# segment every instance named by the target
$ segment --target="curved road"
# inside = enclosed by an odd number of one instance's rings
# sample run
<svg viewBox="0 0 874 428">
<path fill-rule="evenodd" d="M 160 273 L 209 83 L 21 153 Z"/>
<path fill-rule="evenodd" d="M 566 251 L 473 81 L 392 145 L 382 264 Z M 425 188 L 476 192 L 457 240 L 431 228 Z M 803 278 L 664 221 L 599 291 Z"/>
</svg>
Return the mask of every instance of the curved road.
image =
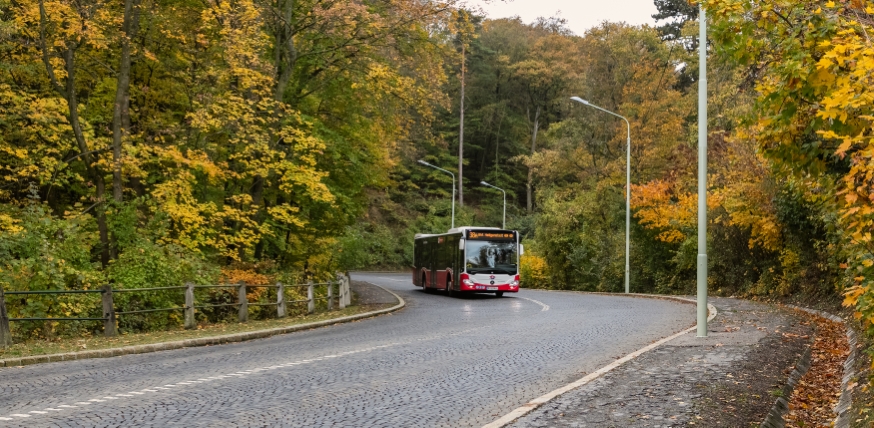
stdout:
<svg viewBox="0 0 874 428">
<path fill-rule="evenodd" d="M 695 305 L 652 299 L 528 290 L 498 298 L 487 295 L 457 298 L 424 293 L 412 285 L 407 274 L 355 274 L 352 279 L 384 285 L 407 300 L 407 307 L 396 313 L 371 319 L 248 342 L 100 359 L 64 362 L 0 369 L 0 426 L 84 426 L 265 426 L 432 427 L 481 426 L 538 396 L 562 386 L 660 338 L 693 325 Z"/>
</svg>

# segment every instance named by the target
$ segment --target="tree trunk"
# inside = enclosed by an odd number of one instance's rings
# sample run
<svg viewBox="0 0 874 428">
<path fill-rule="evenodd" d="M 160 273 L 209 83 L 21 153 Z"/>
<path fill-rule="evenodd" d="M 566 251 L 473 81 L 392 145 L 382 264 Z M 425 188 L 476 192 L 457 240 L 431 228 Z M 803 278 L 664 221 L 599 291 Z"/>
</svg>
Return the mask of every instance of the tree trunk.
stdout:
<svg viewBox="0 0 874 428">
<path fill-rule="evenodd" d="M 276 101 L 282 102 L 287 85 L 290 80 L 297 57 L 297 53 L 293 38 L 294 32 L 293 16 L 294 0 L 286 0 L 281 4 L 283 8 L 282 13 L 282 21 L 277 25 L 275 37 L 276 49 L 276 54 L 275 58 L 277 70 L 277 79 L 275 91 L 275 97 Z"/>
<path fill-rule="evenodd" d="M 68 118 L 80 153 L 78 157 L 84 164 L 95 186 L 95 205 L 100 205 L 104 199 L 105 189 L 105 180 L 100 170 L 94 166 L 93 152 L 89 149 L 82 130 L 78 114 L 78 103 L 75 86 L 75 51 L 82 42 L 68 41 L 66 49 L 61 55 L 67 73 L 65 85 L 61 85 L 54 71 L 54 67 L 50 61 L 49 48 L 45 36 L 47 16 L 44 1 L 39 0 L 40 22 L 40 48 L 44 65 L 53 89 L 63 97 L 68 102 Z M 101 262 L 104 267 L 108 265 L 110 258 L 110 244 L 105 212 L 101 207 L 96 210 L 96 216 L 101 244 Z"/>
<path fill-rule="evenodd" d="M 121 202 L 123 198 L 122 167 L 121 157 L 122 153 L 122 137 L 130 132 L 125 125 L 125 117 L 128 113 L 129 92 L 131 68 L 131 44 L 137 33 L 139 21 L 138 0 L 125 0 L 124 13 L 122 28 L 122 39 L 121 54 L 112 122 L 113 141 L 112 145 L 113 157 L 113 197 L 116 202 Z"/>
<path fill-rule="evenodd" d="M 526 189 L 527 197 L 527 210 L 529 213 L 533 211 L 533 169 L 529 166 Z M 536 143 L 539 126 L 539 121 L 540 107 L 537 106 L 533 123 L 532 142 L 531 154 L 534 155 L 536 148 Z"/>
<path fill-rule="evenodd" d="M 466 64 L 465 62 L 466 48 L 463 44 L 462 49 L 461 82 L 460 111 L 460 122 L 459 143 L 458 166 L 458 200 L 459 206 L 463 207 L 463 156 L 464 134 L 464 112 L 465 90 L 465 78 Z"/>
<path fill-rule="evenodd" d="M 101 206 L 105 196 L 105 180 L 101 171 L 93 165 L 94 160 L 84 137 L 78 113 L 78 103 L 75 86 L 74 47 L 69 47 L 63 56 L 67 70 L 66 95 L 69 111 L 69 119 L 79 149 L 82 154 L 81 158 L 85 164 L 95 186 L 95 201 L 97 205 L 95 213 L 101 243 L 100 256 L 101 264 L 105 267 L 109 265 L 111 248 L 105 211 Z"/>
<path fill-rule="evenodd" d="M 250 195 L 252 198 L 253 205 L 257 207 L 254 220 L 259 224 L 263 224 L 266 219 L 266 208 L 264 202 L 264 192 L 265 178 L 259 175 L 256 175 L 253 180 L 253 185 Z M 256 262 L 260 258 L 264 240 L 263 237 L 256 243 L 254 250 L 254 258 Z M 244 253 L 241 247 L 240 254 L 240 259 L 244 261 Z"/>
</svg>

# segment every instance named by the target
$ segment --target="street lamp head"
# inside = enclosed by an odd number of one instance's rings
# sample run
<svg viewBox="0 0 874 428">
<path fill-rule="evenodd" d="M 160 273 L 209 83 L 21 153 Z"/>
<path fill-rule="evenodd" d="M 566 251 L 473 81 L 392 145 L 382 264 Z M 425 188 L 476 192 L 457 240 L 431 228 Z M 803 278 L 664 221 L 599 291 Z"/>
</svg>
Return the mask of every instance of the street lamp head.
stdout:
<svg viewBox="0 0 874 428">
<path fill-rule="evenodd" d="M 580 97 L 575 96 L 570 98 L 573 101 L 581 103 L 587 105 L 589 105 L 589 102 L 585 100 L 580 98 Z"/>
<path fill-rule="evenodd" d="M 485 186 L 491 186 L 491 185 L 484 181 L 481 181 L 481 184 Z"/>
<path fill-rule="evenodd" d="M 427 162 L 425 161 L 420 159 L 419 161 L 418 159 L 418 163 L 426 166 L 432 166 Z"/>
</svg>

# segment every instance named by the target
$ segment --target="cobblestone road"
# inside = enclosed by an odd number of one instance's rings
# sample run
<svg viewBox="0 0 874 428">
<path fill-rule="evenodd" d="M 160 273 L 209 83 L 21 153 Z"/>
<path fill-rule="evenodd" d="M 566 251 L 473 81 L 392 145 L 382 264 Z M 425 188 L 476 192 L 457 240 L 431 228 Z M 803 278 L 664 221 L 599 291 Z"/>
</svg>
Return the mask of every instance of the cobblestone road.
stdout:
<svg viewBox="0 0 874 428">
<path fill-rule="evenodd" d="M 357 274 L 352 279 L 373 282 L 394 290 L 408 302 L 406 308 L 392 315 L 248 342 L 137 355 L 0 369 L 0 426 L 42 427 L 165 426 L 435 427 L 480 426 L 538 396 L 566 384 L 660 338 L 685 329 L 694 323 L 694 306 L 662 300 L 526 290 L 500 298 L 485 296 L 452 298 L 439 294 L 424 294 L 410 284 L 409 275 Z"/>
</svg>

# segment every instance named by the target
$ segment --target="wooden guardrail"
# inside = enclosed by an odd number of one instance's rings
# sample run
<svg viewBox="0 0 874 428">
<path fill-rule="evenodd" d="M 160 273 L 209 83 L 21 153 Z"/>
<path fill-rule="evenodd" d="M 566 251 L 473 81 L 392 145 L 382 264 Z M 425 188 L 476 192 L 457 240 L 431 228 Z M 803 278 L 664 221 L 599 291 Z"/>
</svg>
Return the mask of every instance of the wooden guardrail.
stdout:
<svg viewBox="0 0 874 428">
<path fill-rule="evenodd" d="M 347 275 L 337 275 L 336 281 L 287 285 L 280 282 L 267 285 L 248 285 L 244 283 L 235 284 L 199 285 L 188 283 L 182 286 L 142 288 L 127 289 L 123 288 L 114 289 L 108 284 L 97 290 L 66 290 L 12 291 L 4 292 L 0 286 L 0 344 L 5 347 L 12 343 L 10 322 L 41 321 L 104 321 L 104 336 L 111 337 L 117 335 L 117 320 L 119 316 L 158 312 L 183 311 L 185 329 L 196 328 L 195 312 L 199 309 L 238 306 L 238 322 L 248 322 L 249 306 L 277 306 L 277 317 L 282 318 L 287 316 L 287 308 L 289 304 L 307 304 L 307 313 L 315 313 L 316 301 L 327 301 L 327 310 L 333 310 L 335 301 L 341 310 L 351 304 L 351 284 Z M 91 294 L 101 293 L 102 309 L 103 317 L 43 317 L 9 318 L 7 310 L 5 296 L 22 295 L 46 295 Z M 142 293 L 175 290 L 184 291 L 182 306 L 123 311 L 116 310 L 114 299 L 115 293 Z M 214 304 L 199 303 L 195 293 L 195 289 L 216 289 L 219 288 L 234 288 L 238 291 L 236 303 Z M 248 290 L 255 288 L 277 288 L 277 301 L 273 303 L 253 303 L 248 301 Z M 306 287 L 307 299 L 287 301 L 286 290 L 294 287 Z M 326 286 L 325 296 L 316 296 L 315 286 Z"/>
</svg>

